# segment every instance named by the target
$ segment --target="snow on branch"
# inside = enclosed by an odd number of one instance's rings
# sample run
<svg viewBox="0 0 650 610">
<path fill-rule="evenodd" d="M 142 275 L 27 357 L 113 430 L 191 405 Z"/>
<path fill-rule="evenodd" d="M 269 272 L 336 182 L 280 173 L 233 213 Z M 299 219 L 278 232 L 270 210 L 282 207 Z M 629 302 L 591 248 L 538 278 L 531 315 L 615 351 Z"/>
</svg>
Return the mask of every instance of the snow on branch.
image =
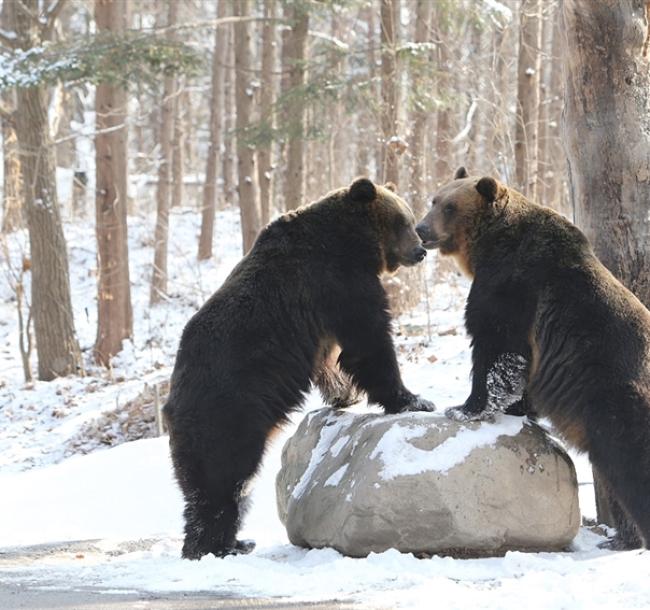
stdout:
<svg viewBox="0 0 650 610">
<path fill-rule="evenodd" d="M 16 47 L 18 39 L 17 34 L 13 31 L 6 30 L 0 27 L 0 43 L 7 47 L 11 49 Z"/>
<path fill-rule="evenodd" d="M 472 100 L 472 101 L 467 113 L 466 118 L 465 125 L 461 131 L 452 139 L 452 143 L 454 144 L 458 143 L 467 137 L 471 131 L 473 118 L 476 112 L 478 105 L 476 99 Z"/>
<path fill-rule="evenodd" d="M 176 73 L 195 74 L 203 64 L 197 52 L 184 43 L 154 34 L 142 34 L 135 31 L 120 35 L 105 33 L 54 43 L 48 43 L 26 50 L 19 49 L 0 55 L 0 89 L 46 85 L 62 82 L 70 84 L 106 82 L 126 87 L 130 82 L 154 83 L 157 76 Z"/>
</svg>

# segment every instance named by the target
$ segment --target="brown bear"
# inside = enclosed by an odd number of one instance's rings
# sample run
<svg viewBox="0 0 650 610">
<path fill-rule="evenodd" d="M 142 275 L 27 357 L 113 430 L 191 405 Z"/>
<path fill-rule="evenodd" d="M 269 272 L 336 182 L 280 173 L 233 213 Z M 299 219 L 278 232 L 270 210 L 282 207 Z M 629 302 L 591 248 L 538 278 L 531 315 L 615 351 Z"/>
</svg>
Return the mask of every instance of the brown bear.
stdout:
<svg viewBox="0 0 650 610">
<path fill-rule="evenodd" d="M 404 201 L 388 188 L 377 186 L 367 179 L 357 179 L 350 187 L 332 192 L 319 201 L 278 218 L 261 232 L 249 254 L 242 259 L 219 289 L 190 320 L 183 331 L 171 381 L 170 395 L 164 410 L 175 473 L 185 499 L 185 538 L 182 555 L 195 560 L 210 552 L 217 556 L 250 551 L 254 543 L 235 539 L 241 521 L 244 486 L 257 471 L 269 436 L 300 406 L 312 383 L 317 384 L 328 403 L 337 408 L 354 402 L 357 389 L 366 392 L 369 402 L 380 404 L 388 414 L 409 410 L 433 410 L 433 404 L 411 393 L 402 382 L 391 335 L 387 298 L 379 276 L 422 261 L 426 253 L 415 230 L 415 217 Z"/>
<path fill-rule="evenodd" d="M 515 367 L 524 378 L 521 389 L 536 412 L 550 419 L 556 429 L 578 450 L 588 452 L 591 461 L 635 526 L 647 546 L 650 542 L 650 311 L 599 262 L 583 233 L 557 212 L 529 201 L 521 194 L 490 177 L 471 177 L 461 167 L 453 179 L 434 194 L 432 208 L 416 228 L 426 247 L 454 257 L 463 271 L 473 279 L 466 305 L 466 327 L 472 341 L 472 390 L 464 405 L 448 412 L 451 417 L 476 419 L 489 414 L 489 377 L 505 356 L 514 355 L 528 365 Z"/>
</svg>

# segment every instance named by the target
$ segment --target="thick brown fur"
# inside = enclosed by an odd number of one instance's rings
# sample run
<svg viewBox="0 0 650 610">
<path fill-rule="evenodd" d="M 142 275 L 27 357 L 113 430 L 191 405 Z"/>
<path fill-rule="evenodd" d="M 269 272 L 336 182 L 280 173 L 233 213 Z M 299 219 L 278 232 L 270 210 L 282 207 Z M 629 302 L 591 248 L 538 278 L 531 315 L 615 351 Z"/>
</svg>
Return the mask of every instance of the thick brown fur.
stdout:
<svg viewBox="0 0 650 610">
<path fill-rule="evenodd" d="M 552 210 L 529 201 L 523 195 L 493 179 L 466 176 L 462 176 L 443 186 L 434 196 L 431 210 L 416 227 L 427 248 L 439 248 L 442 254 L 453 256 L 473 280 L 466 307 L 466 327 L 472 339 L 473 376 L 471 393 L 464 405 L 450 415 L 479 419 L 486 410 L 488 373 L 503 354 L 519 354 L 527 360 L 525 394 L 537 413 L 550 419 L 558 431 L 576 448 L 586 452 L 623 509 L 639 531 L 646 545 L 650 542 L 650 312 L 599 262 L 585 236 L 577 227 Z"/>
<path fill-rule="evenodd" d="M 406 410 L 431 410 L 433 405 L 410 392 L 402 383 L 392 339 L 387 299 L 379 277 L 384 272 L 420 262 L 426 253 L 416 233 L 413 213 L 396 194 L 365 179 L 359 180 L 269 224 L 261 233 L 249 254 L 238 264 L 221 287 L 187 323 L 181 339 L 164 414 L 170 433 L 170 446 L 176 476 L 185 498 L 185 539 L 182 556 L 195 560 L 210 552 L 217 556 L 250 551 L 253 544 L 236 540 L 248 484 L 257 471 L 269 437 L 299 408 L 312 383 L 318 386 L 328 404 L 341 408 L 355 401 L 360 390 L 390 413 Z"/>
</svg>

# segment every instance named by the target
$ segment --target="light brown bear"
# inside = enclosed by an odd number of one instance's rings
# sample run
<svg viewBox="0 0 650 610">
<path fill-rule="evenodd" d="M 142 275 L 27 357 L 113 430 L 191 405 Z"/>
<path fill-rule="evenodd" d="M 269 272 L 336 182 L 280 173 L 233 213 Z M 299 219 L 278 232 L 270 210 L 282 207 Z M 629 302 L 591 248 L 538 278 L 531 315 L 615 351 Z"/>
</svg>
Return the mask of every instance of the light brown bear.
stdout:
<svg viewBox="0 0 650 610">
<path fill-rule="evenodd" d="M 443 255 L 453 256 L 462 270 L 473 279 L 466 306 L 466 328 L 472 340 L 473 388 L 464 405 L 449 411 L 450 417 L 481 418 L 489 411 L 488 375 L 505 355 L 515 355 L 528 364 L 518 370 L 524 377 L 522 387 L 536 412 L 550 419 L 557 430 L 578 450 L 588 452 L 591 461 L 637 529 L 647 547 L 650 542 L 650 311 L 599 262 L 583 233 L 558 213 L 527 200 L 523 195 L 492 178 L 471 176 L 462 167 L 451 182 L 441 187 L 433 196 L 432 208 L 416 228 L 426 248 L 438 248 Z"/>
</svg>

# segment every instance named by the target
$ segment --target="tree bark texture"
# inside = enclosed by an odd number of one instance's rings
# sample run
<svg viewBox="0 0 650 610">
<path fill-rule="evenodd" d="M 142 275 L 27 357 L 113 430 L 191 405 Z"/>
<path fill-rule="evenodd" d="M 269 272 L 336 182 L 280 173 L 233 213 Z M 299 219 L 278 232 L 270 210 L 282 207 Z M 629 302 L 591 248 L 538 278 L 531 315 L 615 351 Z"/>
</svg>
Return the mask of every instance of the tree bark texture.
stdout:
<svg viewBox="0 0 650 610">
<path fill-rule="evenodd" d="M 539 126 L 538 119 L 539 97 L 539 77 L 541 66 L 540 46 L 542 21 L 540 17 L 540 0 L 522 0 L 520 7 L 517 106 L 515 128 L 515 166 L 517 188 L 532 199 L 537 200 L 538 142 Z"/>
<path fill-rule="evenodd" d="M 446 7 L 445 3 L 435 3 L 435 11 L 432 19 L 435 25 L 436 37 L 438 41 L 436 57 L 437 69 L 437 83 L 438 95 L 442 98 L 442 102 L 437 111 L 436 121 L 435 162 L 434 170 L 435 176 L 435 181 L 438 186 L 452 178 L 451 137 L 451 112 L 449 99 L 450 93 L 450 58 Z"/>
<path fill-rule="evenodd" d="M 183 97 L 179 91 L 182 87 L 181 82 L 181 76 L 176 76 L 176 90 L 174 96 L 174 120 L 172 144 L 171 193 L 170 206 L 173 208 L 182 206 L 184 186 L 183 182 L 184 178 L 184 161 L 185 153 L 184 146 L 185 142 L 184 123 L 184 116 Z"/>
<path fill-rule="evenodd" d="M 235 170 L 236 146 L 238 137 L 235 128 L 236 103 L 235 86 L 234 53 L 234 28 L 230 27 L 225 29 L 226 47 L 226 67 L 224 71 L 223 97 L 224 113 L 223 163 L 223 190 L 226 202 L 232 205 L 237 205 L 237 186 L 234 178 Z M 228 5 L 232 11 L 232 3 L 228 1 Z"/>
<path fill-rule="evenodd" d="M 428 114 L 424 109 L 416 107 L 412 114 L 412 129 L 410 147 L 411 169 L 411 198 L 413 210 L 418 221 L 423 215 L 427 206 L 425 199 L 426 188 L 424 176 L 426 152 L 425 143 Z M 419 43 L 424 43 L 430 40 L 429 26 L 432 4 L 427 0 L 417 0 L 416 6 L 414 42 Z"/>
<path fill-rule="evenodd" d="M 163 96 L 161 106 L 161 120 L 159 132 L 159 140 L 160 150 L 156 196 L 157 202 L 157 212 L 154 236 L 154 258 L 150 298 L 150 302 L 153 306 L 163 300 L 167 292 L 169 218 L 172 151 L 174 132 L 174 109 L 175 77 L 170 75 L 164 77 Z M 175 25 L 177 18 L 179 0 L 169 0 L 167 26 Z M 167 36 L 173 37 L 173 28 Z"/>
<path fill-rule="evenodd" d="M 220 167 L 223 114 L 223 107 L 221 103 L 223 99 L 223 70 L 220 64 L 226 53 L 226 39 L 227 31 L 225 27 L 215 27 L 215 33 L 214 52 L 212 61 L 210 119 L 210 138 L 206 164 L 205 183 L 203 192 L 202 217 L 198 248 L 198 260 L 205 260 L 212 257 L 212 253 L 216 204 L 216 186 L 217 168 Z M 226 0 L 219 0 L 217 7 L 217 19 L 225 17 Z"/>
<path fill-rule="evenodd" d="M 274 122 L 273 109 L 274 97 L 274 80 L 273 73 L 275 69 L 275 35 L 276 25 L 271 21 L 265 21 L 262 27 L 262 46 L 261 87 L 259 104 L 262 122 L 267 125 L 270 132 L 273 128 Z M 272 143 L 270 139 L 260 145 L 257 152 L 258 166 L 258 181 L 260 192 L 261 225 L 265 226 L 271 220 L 272 188 L 273 183 L 272 176 Z M 276 14 L 276 3 L 264 3 L 264 18 L 270 20 L 274 19 Z"/>
<path fill-rule="evenodd" d="M 11 232 L 24 227 L 23 206 L 23 190 L 20 157 L 15 127 L 15 112 L 12 118 L 2 118 L 3 153 L 3 206 L 2 233 Z M 13 100 L 15 93 L 11 91 L 2 94 L 3 101 L 7 107 L 14 107 Z"/>
<path fill-rule="evenodd" d="M 238 137 L 237 144 L 238 172 L 238 190 L 241 222 L 243 249 L 244 255 L 250 250 L 258 234 L 260 227 L 258 200 L 257 178 L 255 164 L 255 153 L 253 147 L 247 143 L 245 137 Z M 252 51 L 251 47 L 250 22 L 243 21 L 235 23 L 234 27 L 235 35 L 235 83 L 237 106 L 236 127 L 239 134 L 243 134 L 251 124 L 253 107 L 253 92 L 251 86 Z M 249 0 L 235 0 L 233 6 L 235 15 L 245 17 L 251 15 L 251 4 Z"/>
<path fill-rule="evenodd" d="M 75 335 L 70 290 L 68 260 L 57 195 L 54 146 L 50 136 L 48 117 L 48 94 L 44 85 L 18 89 L 17 96 L 16 130 L 22 173 L 24 200 L 28 222 L 32 271 L 32 306 L 38 361 L 38 377 L 43 381 L 78 372 L 81 366 L 80 350 Z M 28 49 L 42 44 L 45 27 L 37 20 L 39 0 L 24 0 L 16 5 L 16 30 L 21 48 Z"/>
<path fill-rule="evenodd" d="M 399 106 L 399 76 L 397 70 L 397 45 L 399 34 L 400 6 L 400 0 L 381 0 L 380 12 L 381 20 L 380 26 L 381 54 L 381 97 L 382 101 L 381 122 L 383 141 L 383 154 L 382 165 L 384 182 L 392 182 L 397 186 L 399 182 L 399 171 L 398 156 L 400 151 L 399 142 L 399 126 L 398 122 Z"/>
<path fill-rule="evenodd" d="M 3 116 L 2 121 L 3 153 L 3 202 L 2 233 L 12 232 L 25 226 L 22 201 L 22 188 L 20 160 L 15 129 L 15 91 L 11 90 L 2 91 L 2 104 L 12 116 Z M 15 5 L 11 2 L 3 2 L 0 17 L 0 23 L 4 29 L 12 32 L 15 28 Z"/>
<path fill-rule="evenodd" d="M 95 139 L 96 159 L 96 225 L 98 268 L 98 326 L 94 352 L 95 358 L 100 364 L 108 365 L 111 358 L 121 350 L 123 340 L 133 335 L 133 316 L 130 292 L 127 219 L 127 162 L 128 158 L 127 93 L 125 89 L 101 82 L 96 89 L 96 122 L 97 134 Z M 95 18 L 98 31 L 123 32 L 128 22 L 128 0 L 95 0 Z"/>
<path fill-rule="evenodd" d="M 647 44 L 649 34 L 645 0 L 565 0 L 563 7 L 563 29 L 567 45 L 563 53 L 566 84 L 564 119 L 563 123 L 569 166 L 570 189 L 575 211 L 575 222 L 585 232 L 600 259 L 611 272 L 639 297 L 646 306 L 650 306 L 650 196 L 650 77 Z M 598 493 L 599 518 L 617 528 L 627 544 L 635 547 L 635 532 L 617 503 L 609 494 L 605 485 L 599 484 Z M 594 473 L 597 484 L 600 475 Z"/>
<path fill-rule="evenodd" d="M 300 96 L 295 94 L 296 90 L 305 84 L 305 65 L 309 16 L 304 7 L 295 3 L 288 11 L 292 25 L 292 29 L 282 41 L 289 46 L 283 52 L 283 59 L 286 63 L 282 67 L 282 71 L 288 71 L 288 81 L 284 81 L 288 89 L 283 90 L 283 94 L 289 93 L 290 97 L 286 102 L 284 116 L 289 135 L 286 148 L 287 156 L 287 166 L 284 189 L 285 210 L 294 209 L 305 203 L 305 193 L 304 174 L 305 154 L 304 135 L 305 113 L 304 104 Z"/>
</svg>

